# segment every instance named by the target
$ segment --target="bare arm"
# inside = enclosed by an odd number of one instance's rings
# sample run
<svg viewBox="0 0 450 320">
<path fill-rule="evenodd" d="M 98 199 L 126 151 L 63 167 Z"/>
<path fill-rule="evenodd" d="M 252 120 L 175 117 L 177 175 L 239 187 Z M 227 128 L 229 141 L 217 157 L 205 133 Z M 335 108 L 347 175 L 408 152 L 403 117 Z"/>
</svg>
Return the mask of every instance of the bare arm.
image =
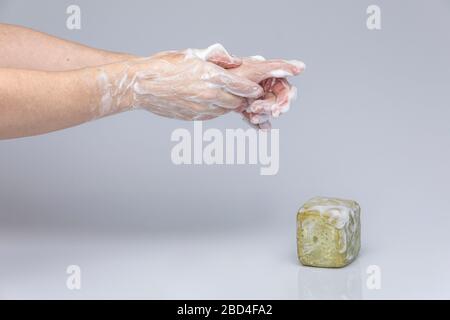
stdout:
<svg viewBox="0 0 450 320">
<path fill-rule="evenodd" d="M 134 57 L 128 54 L 111 52 L 93 48 L 69 41 L 65 40 L 23 27 L 5 24 L 0 24 L 0 68 L 8 68 L 27 69 L 49 71 L 63 71 L 123 61 Z"/>
<path fill-rule="evenodd" d="M 293 92 L 288 84 L 271 81 L 262 102 L 255 101 L 256 105 L 245 111 L 251 101 L 263 95 L 264 91 L 257 83 L 271 77 L 280 77 L 299 74 L 305 66 L 292 61 L 246 61 L 230 56 L 221 45 L 214 45 L 204 50 L 193 49 L 177 52 L 161 53 L 149 58 L 137 58 L 133 55 L 111 52 L 92 48 L 18 26 L 0 24 L 0 139 L 19 137 L 39 134 L 69 127 L 94 119 L 133 108 L 142 108 L 162 116 L 188 120 L 208 120 L 233 110 L 240 112 L 252 123 L 264 128 L 271 114 L 276 116 L 288 108 Z"/>
<path fill-rule="evenodd" d="M 79 124 L 94 118 L 100 103 L 100 93 L 99 88 L 95 81 L 96 77 L 94 69 L 60 72 L 51 72 L 14 69 L 0 69 L 0 139 L 4 139 L 35 135 L 69 127 Z"/>
<path fill-rule="evenodd" d="M 148 58 L 138 58 L 106 65 L 66 71 L 46 71 L 4 68 L 0 68 L 0 139 L 4 139 L 35 135 L 70 127 L 81 123 L 131 109 L 142 108 L 162 116 L 186 120 L 204 120 L 213 118 L 245 105 L 248 99 L 254 99 L 263 95 L 263 89 L 256 83 L 244 77 L 236 75 L 214 64 L 203 60 L 204 55 L 202 51 L 187 50 L 175 52 L 161 53 Z"/>
</svg>

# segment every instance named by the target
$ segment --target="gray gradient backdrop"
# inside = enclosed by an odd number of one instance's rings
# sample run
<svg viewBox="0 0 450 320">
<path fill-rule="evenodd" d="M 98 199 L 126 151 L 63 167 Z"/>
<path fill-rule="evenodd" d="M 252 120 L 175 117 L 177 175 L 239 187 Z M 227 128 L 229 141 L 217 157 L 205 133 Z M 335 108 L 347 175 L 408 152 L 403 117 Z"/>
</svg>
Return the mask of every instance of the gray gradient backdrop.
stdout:
<svg viewBox="0 0 450 320">
<path fill-rule="evenodd" d="M 177 128 L 193 128 L 191 123 L 160 118 L 144 111 L 122 114 L 66 130 L 41 136 L 0 142 L 0 298 L 289 298 L 450 298 L 450 198 L 449 194 L 450 132 L 449 80 L 450 70 L 450 1 L 236 1 L 0 1 L 0 21 L 27 26 L 58 36 L 96 47 L 145 55 L 164 50 L 206 46 L 221 41 L 233 54 L 302 59 L 308 65 L 305 74 L 293 81 L 299 88 L 299 98 L 289 113 L 274 123 L 280 130 L 280 170 L 277 176 L 260 176 L 258 166 L 174 166 L 170 159 L 170 133 Z M 362 206 L 363 247 L 359 259 L 347 268 L 336 270 L 311 269 L 297 265 L 295 245 L 295 214 L 300 205 L 315 194 L 356 199 Z M 82 30 L 70 31 L 65 28 L 66 9 L 69 4 L 79 4 L 82 10 Z M 382 31 L 369 31 L 366 27 L 366 7 L 376 3 L 382 8 Z M 66 288 L 66 266 L 76 264 L 82 268 L 82 290 L 72 292 Z M 369 290 L 366 286 L 366 267 L 378 264 L 382 272 L 382 290 Z M 205 123 L 205 127 L 231 128 L 246 127 L 236 114 Z"/>
</svg>

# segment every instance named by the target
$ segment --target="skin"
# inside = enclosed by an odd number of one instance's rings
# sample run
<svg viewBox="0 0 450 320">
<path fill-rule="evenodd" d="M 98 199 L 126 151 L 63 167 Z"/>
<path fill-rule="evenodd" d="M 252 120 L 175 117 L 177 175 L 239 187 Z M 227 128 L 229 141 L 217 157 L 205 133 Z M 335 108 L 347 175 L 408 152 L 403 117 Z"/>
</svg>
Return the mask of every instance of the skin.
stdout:
<svg viewBox="0 0 450 320">
<path fill-rule="evenodd" d="M 295 99 L 297 90 L 284 78 L 279 78 L 273 77 L 274 73 L 284 74 L 292 76 L 298 75 L 304 71 L 305 65 L 300 62 L 291 63 L 283 60 L 266 60 L 262 61 L 258 59 L 244 58 L 241 66 L 230 71 L 236 74 L 247 78 L 260 84 L 264 91 L 263 96 L 256 100 L 252 100 L 248 101 L 248 106 L 243 108 L 237 108 L 235 111 L 242 113 L 244 119 L 250 124 L 257 128 L 264 129 L 271 129 L 271 124 L 270 119 L 279 117 L 283 113 L 288 112 L 291 101 Z"/>
<path fill-rule="evenodd" d="M 125 63 L 126 67 L 125 75 L 118 78 L 113 78 L 112 86 L 119 82 L 124 89 L 114 92 L 113 100 L 118 101 L 123 101 L 124 105 L 120 109 L 125 109 L 129 106 L 143 108 L 162 116 L 186 120 L 209 120 L 233 110 L 244 110 L 253 105 L 256 101 L 273 106 L 277 100 L 265 95 L 272 92 L 272 86 L 267 86 L 264 81 L 272 78 L 273 70 L 281 70 L 294 76 L 302 71 L 297 66 L 281 60 L 274 60 L 262 62 L 250 60 L 244 60 L 241 65 L 224 72 L 224 69 L 213 63 L 205 63 L 201 54 L 191 57 L 186 51 L 161 53 L 149 58 L 138 59 Z M 254 109 L 254 113 L 265 112 L 265 109 Z M 264 93 L 264 88 L 256 84 L 258 83 L 264 84 L 268 91 Z M 265 100 L 259 100 L 262 96 Z"/>
<path fill-rule="evenodd" d="M 6 68 L 25 69 L 47 71 L 65 71 L 119 62 L 136 57 L 129 54 L 112 52 L 88 47 L 80 44 L 65 40 L 23 27 L 5 24 L 0 24 L 0 68 Z"/>
<path fill-rule="evenodd" d="M 5 139 L 35 135 L 62 129 L 86 122 L 95 117 L 95 109 L 99 107 L 100 95 L 96 79 L 96 70 L 92 68 L 72 71 L 52 72 L 16 69 L 0 69 L 0 138 Z"/>
<path fill-rule="evenodd" d="M 60 39 L 22 27 L 0 24 L 0 139 L 14 138 L 35 135 L 71 127 L 94 119 L 137 108 L 142 108 L 162 116 L 186 120 L 208 120 L 233 110 L 243 114 L 248 121 L 260 127 L 267 126 L 268 118 L 289 102 L 291 88 L 287 80 L 281 85 L 274 81 L 274 72 L 281 76 L 299 74 L 302 70 L 301 65 L 281 60 L 262 61 L 249 58 L 240 59 L 229 55 L 223 47 L 216 45 L 204 50 L 189 49 L 182 51 L 163 52 L 147 58 L 95 49 Z"/>
</svg>

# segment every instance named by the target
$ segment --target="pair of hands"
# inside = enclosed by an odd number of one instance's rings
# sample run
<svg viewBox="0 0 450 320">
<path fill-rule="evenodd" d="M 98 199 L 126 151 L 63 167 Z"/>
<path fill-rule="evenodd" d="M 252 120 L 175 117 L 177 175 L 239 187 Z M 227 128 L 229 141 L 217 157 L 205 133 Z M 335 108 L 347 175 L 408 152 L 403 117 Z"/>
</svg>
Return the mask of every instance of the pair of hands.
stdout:
<svg viewBox="0 0 450 320">
<path fill-rule="evenodd" d="M 296 89 L 285 78 L 300 74 L 306 66 L 300 61 L 266 60 L 261 57 L 238 58 L 231 56 L 221 45 L 217 44 L 205 49 L 189 49 L 182 51 L 163 52 L 150 57 L 130 60 L 125 63 L 125 68 L 111 77 L 107 74 L 103 74 L 103 82 L 106 83 L 102 100 L 106 103 L 113 103 L 122 107 L 143 108 L 161 116 L 186 120 L 208 120 L 233 111 L 239 112 L 252 125 L 262 129 L 269 129 L 271 125 L 270 120 L 287 111 L 291 102 L 296 96 Z"/>
</svg>

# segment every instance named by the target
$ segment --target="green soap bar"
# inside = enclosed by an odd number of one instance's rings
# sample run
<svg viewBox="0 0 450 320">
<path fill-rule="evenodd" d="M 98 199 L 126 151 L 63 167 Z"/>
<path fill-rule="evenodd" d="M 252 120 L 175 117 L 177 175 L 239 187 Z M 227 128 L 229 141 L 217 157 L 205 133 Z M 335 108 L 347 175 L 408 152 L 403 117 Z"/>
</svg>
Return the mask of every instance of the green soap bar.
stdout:
<svg viewBox="0 0 450 320">
<path fill-rule="evenodd" d="M 336 268 L 345 266 L 352 262 L 358 255 L 360 248 L 360 207 L 357 202 L 350 200 L 336 199 L 338 198 L 315 197 L 304 204 L 297 213 L 297 242 L 298 258 L 303 265 L 318 267 Z"/>
</svg>

